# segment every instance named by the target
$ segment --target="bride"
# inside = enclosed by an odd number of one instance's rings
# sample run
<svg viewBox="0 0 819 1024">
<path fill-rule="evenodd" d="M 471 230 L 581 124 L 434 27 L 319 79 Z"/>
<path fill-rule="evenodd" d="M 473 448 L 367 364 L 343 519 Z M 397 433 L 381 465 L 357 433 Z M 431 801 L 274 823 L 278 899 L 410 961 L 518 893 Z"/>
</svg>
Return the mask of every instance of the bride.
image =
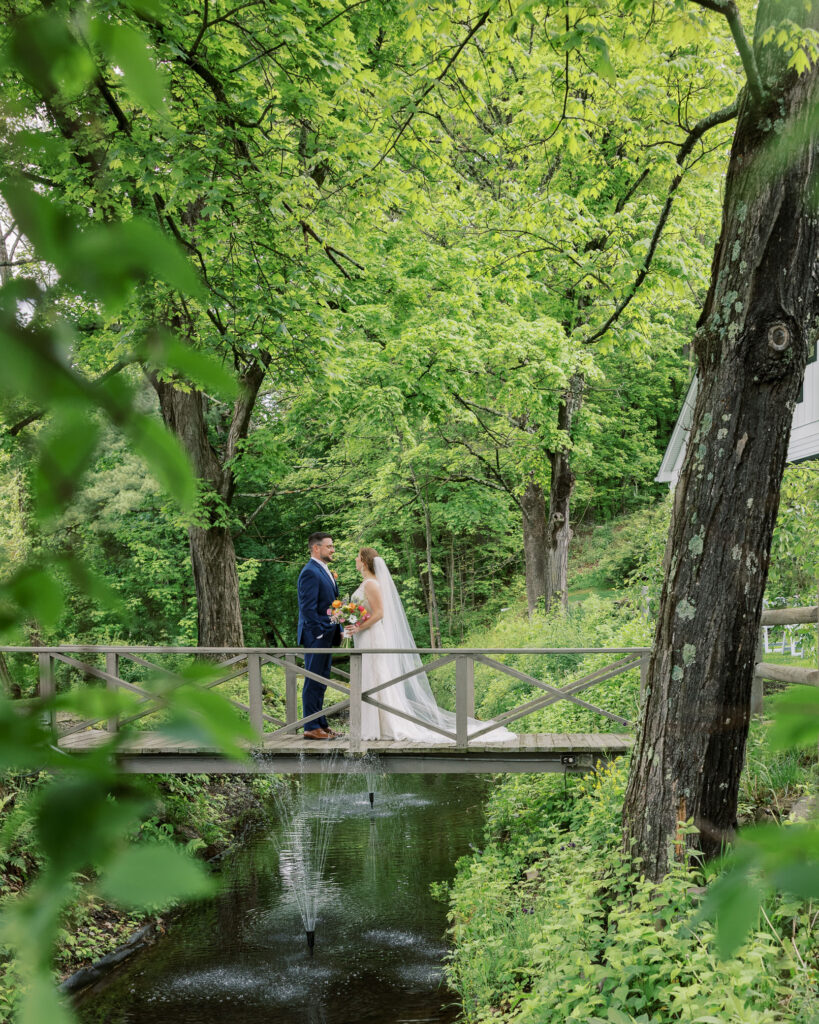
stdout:
<svg viewBox="0 0 819 1024">
<path fill-rule="evenodd" d="M 362 583 L 351 599 L 367 608 L 370 618 L 347 629 L 344 635 L 353 636 L 355 649 L 403 648 L 404 654 L 372 654 L 362 658 L 362 694 L 384 682 L 422 667 L 420 656 L 414 652 L 415 644 L 405 612 L 388 567 L 372 547 L 362 547 L 356 559 L 356 567 L 362 576 Z M 377 691 L 372 697 L 380 703 L 410 716 L 425 724 L 450 733 L 455 733 L 455 714 L 442 709 L 437 705 L 425 673 L 420 672 L 400 682 Z M 363 700 L 361 717 L 362 739 L 386 739 L 420 741 L 427 743 L 450 743 L 455 742 L 439 732 L 381 709 Z M 480 738 L 496 742 L 516 739 L 516 735 L 499 726 Z M 484 728 L 489 723 L 468 719 L 469 732 Z"/>
</svg>

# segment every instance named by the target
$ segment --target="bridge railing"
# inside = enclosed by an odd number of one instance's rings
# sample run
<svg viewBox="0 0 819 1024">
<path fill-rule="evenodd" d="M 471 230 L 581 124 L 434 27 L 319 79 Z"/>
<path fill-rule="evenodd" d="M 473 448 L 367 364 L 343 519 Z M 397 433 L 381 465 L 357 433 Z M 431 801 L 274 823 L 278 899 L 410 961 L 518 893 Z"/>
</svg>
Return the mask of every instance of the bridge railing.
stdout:
<svg viewBox="0 0 819 1024">
<path fill-rule="evenodd" d="M 766 652 L 765 629 L 775 626 L 790 627 L 815 623 L 819 629 L 819 605 L 808 606 L 774 609 L 764 609 L 762 613 L 751 701 L 751 714 L 761 714 L 763 698 L 763 680 L 767 679 L 783 683 L 819 686 L 819 670 L 805 666 L 781 665 L 763 661 Z"/>
<path fill-rule="evenodd" d="M 584 699 L 579 695 L 619 675 L 638 669 L 643 691 L 651 648 L 446 648 L 346 650 L 335 649 L 333 656 L 349 660 L 349 671 L 334 665 L 330 680 L 304 668 L 305 655 L 328 652 L 324 649 L 69 645 L 57 647 L 0 647 L 0 654 L 35 657 L 38 661 L 39 695 L 45 699 L 57 692 L 55 669 L 62 664 L 79 677 L 103 683 L 110 690 L 125 690 L 137 698 L 135 707 L 125 716 L 105 719 L 98 717 L 56 725 L 53 710 L 49 713 L 60 738 L 95 728 L 111 733 L 168 709 L 168 691 L 192 682 L 178 665 L 172 669 L 157 663 L 160 658 L 187 659 L 197 657 L 212 662 L 212 675 L 197 684 L 209 690 L 240 679 L 246 682 L 247 700 L 238 699 L 235 693 L 227 697 L 232 705 L 247 715 L 261 745 L 294 735 L 319 716 L 349 712 L 350 750 L 361 749 L 362 703 L 367 703 L 388 715 L 415 723 L 464 748 L 500 726 L 508 726 L 562 700 L 599 715 L 627 729 L 632 725 L 626 718 Z M 431 674 L 455 664 L 455 698 L 454 729 L 447 729 L 385 704 L 378 694 L 420 673 Z M 487 668 L 530 686 L 538 695 L 484 723 L 475 721 L 475 666 Z M 558 686 L 498 660 L 504 656 L 546 657 L 569 655 L 606 655 L 606 663 Z M 362 658 L 380 654 L 414 654 L 430 659 L 417 668 L 362 690 Z M 311 716 L 299 717 L 298 684 L 303 677 L 321 682 L 341 698 Z M 284 673 L 284 717 L 269 714 L 264 704 L 262 667 L 275 666 Z M 150 680 L 140 679 L 139 672 L 163 678 L 161 690 L 152 689 Z"/>
</svg>

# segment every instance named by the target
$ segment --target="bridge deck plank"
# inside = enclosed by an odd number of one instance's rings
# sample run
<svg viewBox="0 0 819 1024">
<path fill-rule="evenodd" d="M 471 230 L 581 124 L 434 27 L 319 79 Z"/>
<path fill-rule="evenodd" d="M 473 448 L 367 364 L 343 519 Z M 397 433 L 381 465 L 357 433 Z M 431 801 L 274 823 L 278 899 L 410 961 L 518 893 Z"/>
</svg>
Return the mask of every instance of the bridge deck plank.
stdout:
<svg viewBox="0 0 819 1024">
<path fill-rule="evenodd" d="M 476 754 L 525 752 L 530 754 L 583 753 L 621 753 L 629 749 L 633 742 L 633 737 L 625 734 L 523 734 L 514 741 L 503 743 L 482 738 L 469 745 L 468 751 Z M 184 754 L 216 751 L 216 746 L 192 740 L 172 737 L 164 733 L 146 732 L 133 733 L 122 740 L 120 749 L 129 755 L 150 754 Z M 274 742 L 267 741 L 260 744 L 265 753 L 321 755 L 325 756 L 332 751 L 349 752 L 349 741 L 345 738 L 328 742 L 306 740 L 297 736 L 278 736 Z M 369 751 L 380 754 L 402 754 L 422 757 L 426 754 L 438 756 L 454 753 L 457 749 L 454 744 L 380 740 L 361 742 L 361 752 Z M 90 729 L 60 739 L 59 744 L 64 750 L 79 752 L 95 749 L 110 738 L 110 734 L 100 729 Z"/>
</svg>

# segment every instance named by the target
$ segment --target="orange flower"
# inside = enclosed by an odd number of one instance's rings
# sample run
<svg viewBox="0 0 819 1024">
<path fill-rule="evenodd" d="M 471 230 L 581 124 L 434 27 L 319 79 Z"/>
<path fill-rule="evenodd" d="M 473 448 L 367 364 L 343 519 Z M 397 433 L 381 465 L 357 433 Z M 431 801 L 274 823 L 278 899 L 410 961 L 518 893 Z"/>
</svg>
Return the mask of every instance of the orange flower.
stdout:
<svg viewBox="0 0 819 1024">
<path fill-rule="evenodd" d="M 338 608 L 342 606 L 342 604 L 341 600 L 336 599 L 338 600 L 333 601 L 331 607 L 336 608 Z"/>
</svg>

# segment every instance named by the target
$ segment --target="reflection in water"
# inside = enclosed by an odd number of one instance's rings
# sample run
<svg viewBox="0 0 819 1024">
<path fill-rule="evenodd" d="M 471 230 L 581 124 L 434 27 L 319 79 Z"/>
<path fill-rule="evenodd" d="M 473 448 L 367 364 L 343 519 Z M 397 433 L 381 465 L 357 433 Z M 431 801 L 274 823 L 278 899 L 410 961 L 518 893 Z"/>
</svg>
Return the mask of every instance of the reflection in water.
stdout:
<svg viewBox="0 0 819 1024">
<path fill-rule="evenodd" d="M 371 780 L 365 776 L 307 776 L 276 780 L 280 798 L 272 801 L 270 826 L 256 835 L 223 869 L 224 889 L 219 897 L 189 908 L 154 947 L 132 961 L 83 999 L 79 1011 L 84 1024 L 275 1024 L 388 1024 L 455 1021 L 457 1010 L 441 982 L 447 908 L 430 897 L 429 883 L 452 878 L 455 860 L 465 852 L 480 830 L 486 781 L 477 776 L 381 776 L 376 782 L 374 807 L 369 802 Z M 318 939 L 312 960 L 304 941 L 303 907 L 292 882 L 299 874 L 294 846 L 287 847 L 286 834 L 294 819 L 282 816 L 281 799 L 289 792 L 303 817 L 295 834 L 312 843 L 316 813 L 328 824 L 323 869 L 317 882 L 314 921 Z"/>
</svg>

